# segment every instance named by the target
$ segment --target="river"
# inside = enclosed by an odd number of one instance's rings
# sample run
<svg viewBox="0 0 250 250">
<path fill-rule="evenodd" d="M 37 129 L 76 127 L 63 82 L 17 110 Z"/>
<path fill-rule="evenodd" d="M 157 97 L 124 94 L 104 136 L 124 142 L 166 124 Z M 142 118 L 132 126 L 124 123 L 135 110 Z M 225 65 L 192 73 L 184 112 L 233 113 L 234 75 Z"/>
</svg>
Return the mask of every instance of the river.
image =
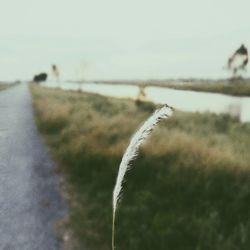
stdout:
<svg viewBox="0 0 250 250">
<path fill-rule="evenodd" d="M 211 112 L 219 114 L 224 113 L 228 113 L 239 118 L 243 122 L 250 122 L 250 97 L 237 97 L 223 94 L 199 92 L 183 90 L 176 90 L 168 88 L 149 86 L 145 88 L 146 100 L 161 104 L 167 104 L 181 111 L 194 112 Z M 135 99 L 139 92 L 138 86 L 117 84 L 87 83 L 71 83 L 63 82 L 59 83 L 51 82 L 46 82 L 41 85 L 54 88 L 59 87 L 65 90 L 80 90 L 120 98 L 130 98 Z"/>
</svg>

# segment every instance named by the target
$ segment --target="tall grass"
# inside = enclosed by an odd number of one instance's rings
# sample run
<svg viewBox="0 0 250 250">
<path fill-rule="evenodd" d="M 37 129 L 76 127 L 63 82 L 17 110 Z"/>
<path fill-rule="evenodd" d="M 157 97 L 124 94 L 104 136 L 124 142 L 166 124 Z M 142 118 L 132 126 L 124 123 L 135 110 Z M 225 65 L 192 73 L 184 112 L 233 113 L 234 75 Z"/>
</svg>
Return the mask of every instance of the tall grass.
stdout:
<svg viewBox="0 0 250 250">
<path fill-rule="evenodd" d="M 156 250 L 248 250 L 250 246 L 250 214 L 249 210 L 250 196 L 250 157 L 249 153 L 250 143 L 250 123 L 241 124 L 238 120 L 227 115 L 223 115 L 175 112 L 167 121 L 163 120 L 152 133 L 149 140 L 140 147 L 138 156 L 131 170 L 125 174 L 129 181 L 125 182 L 122 204 L 117 211 L 116 216 L 116 248 L 120 250 Z M 110 249 L 110 236 L 112 232 L 111 197 L 115 183 L 121 156 L 129 143 L 131 134 L 148 118 L 157 107 L 148 103 L 137 106 L 130 100 L 123 100 L 84 93 L 78 93 L 42 88 L 35 85 L 32 90 L 37 124 L 50 148 L 52 154 L 59 164 L 58 171 L 65 175 L 66 195 L 70 208 L 69 218 L 66 223 L 73 231 L 73 235 L 79 243 L 78 247 L 69 250 L 81 249 L 104 250 Z M 61 122 L 59 127 L 57 121 L 57 115 Z"/>
</svg>

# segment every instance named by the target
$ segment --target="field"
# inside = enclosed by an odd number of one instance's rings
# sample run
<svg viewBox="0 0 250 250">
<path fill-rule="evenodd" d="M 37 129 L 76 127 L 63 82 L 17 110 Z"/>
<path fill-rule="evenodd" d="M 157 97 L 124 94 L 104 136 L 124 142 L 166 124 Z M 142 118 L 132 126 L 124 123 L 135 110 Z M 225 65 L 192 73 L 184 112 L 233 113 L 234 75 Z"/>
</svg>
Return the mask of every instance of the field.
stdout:
<svg viewBox="0 0 250 250">
<path fill-rule="evenodd" d="M 242 250 L 250 250 L 250 157 L 249 153 L 250 143 L 250 124 L 241 124 L 238 120 L 227 115 L 176 112 L 171 118 L 162 122 L 141 149 L 138 159 L 134 161 L 133 167 L 127 175 L 122 200 L 118 209 L 116 225 L 116 250 L 122 250 Z M 76 242 L 75 249 L 106 250 L 111 248 L 112 191 L 116 178 L 120 161 L 131 137 L 140 124 L 157 108 L 151 103 L 142 103 L 137 105 L 131 100 L 110 98 L 94 94 L 48 89 L 37 86 L 31 86 L 33 101 L 37 124 L 47 143 L 53 156 L 58 163 L 58 170 L 65 178 L 65 193 L 69 206 L 69 217 L 66 223 L 72 230 Z"/>
</svg>

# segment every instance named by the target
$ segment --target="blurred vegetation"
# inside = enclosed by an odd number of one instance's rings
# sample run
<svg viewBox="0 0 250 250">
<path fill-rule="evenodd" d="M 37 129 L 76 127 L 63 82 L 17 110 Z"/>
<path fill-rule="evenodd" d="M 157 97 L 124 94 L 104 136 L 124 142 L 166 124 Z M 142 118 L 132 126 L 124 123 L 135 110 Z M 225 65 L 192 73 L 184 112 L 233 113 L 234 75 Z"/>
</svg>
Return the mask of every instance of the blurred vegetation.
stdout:
<svg viewBox="0 0 250 250">
<path fill-rule="evenodd" d="M 17 83 L 10 83 L 6 84 L 2 83 L 0 85 L 0 91 L 3 90 L 5 90 L 6 89 L 17 85 Z"/>
<path fill-rule="evenodd" d="M 246 250 L 250 249 L 250 157 L 249 153 L 250 143 L 250 124 L 241 124 L 238 120 L 227 115 L 223 115 L 176 112 L 174 116 L 161 123 L 141 149 L 138 159 L 133 163 L 133 168 L 127 173 L 123 197 L 118 209 L 116 229 L 116 250 L 153 250 Z M 32 86 L 34 105 L 38 127 L 44 136 L 54 157 L 59 163 L 59 171 L 65 174 L 70 211 L 68 223 L 80 245 L 79 249 L 107 250 L 111 248 L 111 223 L 112 209 L 111 205 L 112 193 L 121 158 L 130 138 L 137 128 L 152 112 L 155 105 L 148 103 L 137 106 L 132 100 L 117 99 L 93 94 L 48 89 L 37 86 Z"/>
<path fill-rule="evenodd" d="M 198 91 L 209 92 L 225 94 L 239 96 L 250 96 L 250 82 L 249 80 L 237 79 L 234 80 L 226 81 L 225 80 L 219 81 L 206 82 L 205 80 L 200 82 L 191 82 L 183 84 L 179 84 L 169 83 L 165 84 L 166 87 L 177 89 Z"/>
</svg>

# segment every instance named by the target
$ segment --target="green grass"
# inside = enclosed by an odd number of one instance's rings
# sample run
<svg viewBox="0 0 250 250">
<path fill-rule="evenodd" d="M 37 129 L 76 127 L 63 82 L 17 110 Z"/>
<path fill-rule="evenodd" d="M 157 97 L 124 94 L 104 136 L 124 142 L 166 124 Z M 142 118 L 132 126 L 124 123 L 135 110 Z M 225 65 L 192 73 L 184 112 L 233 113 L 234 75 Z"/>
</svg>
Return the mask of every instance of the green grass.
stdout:
<svg viewBox="0 0 250 250">
<path fill-rule="evenodd" d="M 161 123 L 141 149 L 138 159 L 133 163 L 133 168 L 127 173 L 123 197 L 118 209 L 116 225 L 116 250 L 124 250 L 246 250 L 250 249 L 250 157 L 249 153 L 250 143 L 250 124 L 241 124 L 237 119 L 224 115 L 189 113 L 191 114 L 177 112 L 173 117 Z M 80 245 L 79 249 L 105 250 L 111 248 L 112 192 L 121 158 L 130 138 L 138 127 L 152 112 L 156 107 L 148 102 L 137 107 L 133 101 L 105 97 L 93 94 L 62 91 L 33 86 L 32 91 L 37 124 L 50 148 L 51 152 L 59 164 L 59 171 L 66 176 L 65 180 L 70 212 L 68 223 Z"/>
</svg>

